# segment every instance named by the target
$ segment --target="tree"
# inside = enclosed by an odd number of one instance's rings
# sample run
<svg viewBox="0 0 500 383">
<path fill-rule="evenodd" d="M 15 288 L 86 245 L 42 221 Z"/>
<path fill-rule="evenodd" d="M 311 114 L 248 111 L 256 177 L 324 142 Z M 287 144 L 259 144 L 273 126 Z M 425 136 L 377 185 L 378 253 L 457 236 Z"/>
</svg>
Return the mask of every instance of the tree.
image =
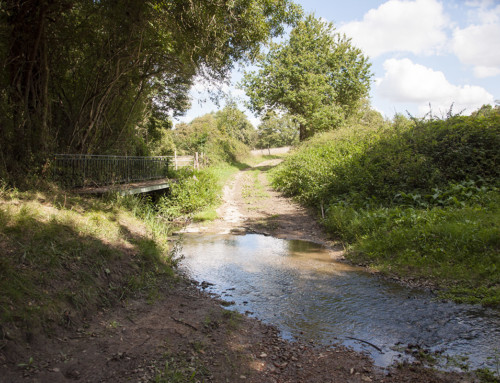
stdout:
<svg viewBox="0 0 500 383">
<path fill-rule="evenodd" d="M 289 115 L 278 116 L 275 112 L 271 111 L 266 114 L 258 128 L 258 136 L 257 147 L 262 148 L 279 147 L 293 145 L 297 143 L 298 139 L 298 132 L 297 125 Z"/>
<path fill-rule="evenodd" d="M 221 133 L 226 134 L 250 146 L 254 143 L 256 134 L 255 129 L 246 116 L 238 107 L 234 100 L 228 99 L 224 108 L 216 113 L 215 115 L 217 126 Z"/>
<path fill-rule="evenodd" d="M 217 124 L 213 112 L 196 118 L 189 123 L 181 123 L 177 124 L 175 130 L 173 131 L 176 148 L 186 154 L 192 154 L 196 152 L 206 152 L 208 143 L 213 139 L 220 136 L 220 133 L 217 128 Z"/>
<path fill-rule="evenodd" d="M 272 44 L 268 53 L 258 61 L 259 72 L 246 73 L 241 84 L 250 99 L 249 105 L 252 110 L 262 115 L 274 109 L 288 113 L 298 121 L 301 141 L 320 131 L 338 127 L 347 118 L 355 112 L 359 101 L 368 95 L 371 77 L 370 64 L 360 50 L 352 46 L 350 39 L 335 32 L 333 24 L 324 22 L 310 14 L 291 31 L 289 40 L 279 44 Z"/>
<path fill-rule="evenodd" d="M 9 172 L 18 165 L 27 166 L 53 152 L 106 153 L 135 153 L 139 125 L 144 123 L 152 108 L 156 108 L 166 115 L 181 115 L 189 106 L 189 90 L 196 78 L 203 77 L 212 83 L 226 79 L 236 61 L 251 61 L 259 54 L 262 43 L 283 33 L 284 24 L 294 23 L 300 15 L 300 8 L 289 0 L 99 0 L 5 0 L 0 3 L 0 61 L 3 65 L 0 77 L 0 136 L 1 170 Z"/>
</svg>

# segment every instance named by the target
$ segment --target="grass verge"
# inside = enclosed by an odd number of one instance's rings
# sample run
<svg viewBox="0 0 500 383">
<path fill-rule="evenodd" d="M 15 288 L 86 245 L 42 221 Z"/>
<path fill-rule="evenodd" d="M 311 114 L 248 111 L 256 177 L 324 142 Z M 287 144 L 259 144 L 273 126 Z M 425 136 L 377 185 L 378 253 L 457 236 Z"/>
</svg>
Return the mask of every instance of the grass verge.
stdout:
<svg viewBox="0 0 500 383">
<path fill-rule="evenodd" d="M 442 296 L 456 301 L 500 306 L 500 174 L 498 169 L 500 137 L 500 111 L 487 116 L 451 117 L 445 120 L 396 120 L 393 124 L 376 128 L 359 126 L 347 127 L 314 137 L 305 142 L 272 172 L 273 186 L 317 210 L 328 232 L 347 246 L 346 256 L 356 262 L 368 265 L 386 274 L 438 287 Z"/>
<path fill-rule="evenodd" d="M 167 244 L 166 230 L 147 224 L 148 205 L 135 198 L 112 198 L 105 200 L 75 196 L 56 189 L 42 192 L 22 192 L 4 187 L 0 192 L 0 233 L 1 241 L 0 264 L 0 320 L 3 332 L 15 333 L 19 331 L 27 336 L 41 329 L 48 331 L 55 325 L 67 325 L 84 320 L 100 307 L 108 307 L 137 293 L 145 294 L 149 299 L 154 299 L 161 283 L 174 278 L 175 259 Z"/>
</svg>

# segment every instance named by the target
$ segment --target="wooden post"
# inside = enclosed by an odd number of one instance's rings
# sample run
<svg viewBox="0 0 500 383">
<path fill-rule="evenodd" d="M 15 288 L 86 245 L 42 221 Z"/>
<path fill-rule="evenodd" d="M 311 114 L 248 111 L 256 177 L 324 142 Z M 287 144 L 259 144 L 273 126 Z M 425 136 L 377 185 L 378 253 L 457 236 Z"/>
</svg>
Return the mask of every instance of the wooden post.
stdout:
<svg viewBox="0 0 500 383">
<path fill-rule="evenodd" d="M 175 170 L 178 170 L 177 159 L 177 152 L 175 149 L 174 154 L 174 162 Z"/>
<path fill-rule="evenodd" d="M 194 166 L 196 170 L 199 170 L 199 161 L 198 152 L 196 152 L 195 155 L 194 162 Z"/>
</svg>

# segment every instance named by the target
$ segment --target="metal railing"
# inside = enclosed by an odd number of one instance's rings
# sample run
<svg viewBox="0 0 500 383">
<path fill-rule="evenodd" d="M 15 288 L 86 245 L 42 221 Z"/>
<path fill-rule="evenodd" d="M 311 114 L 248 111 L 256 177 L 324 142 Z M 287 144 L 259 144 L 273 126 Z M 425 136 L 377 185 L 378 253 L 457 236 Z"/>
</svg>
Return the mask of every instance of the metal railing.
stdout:
<svg viewBox="0 0 500 383">
<path fill-rule="evenodd" d="M 52 176 L 55 181 L 67 187 L 84 187 L 103 186 L 112 184 L 129 183 L 158 179 L 167 177 L 168 173 L 170 159 L 166 157 L 111 156 L 103 155 L 85 155 L 63 154 L 55 154 L 51 166 Z"/>
</svg>

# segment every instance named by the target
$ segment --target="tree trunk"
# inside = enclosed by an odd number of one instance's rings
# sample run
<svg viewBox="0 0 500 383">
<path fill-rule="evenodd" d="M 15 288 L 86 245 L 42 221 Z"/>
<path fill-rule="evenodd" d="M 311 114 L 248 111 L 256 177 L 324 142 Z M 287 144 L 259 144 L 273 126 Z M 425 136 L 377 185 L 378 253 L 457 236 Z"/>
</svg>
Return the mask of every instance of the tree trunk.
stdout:
<svg viewBox="0 0 500 383">
<path fill-rule="evenodd" d="M 309 138 L 309 133 L 307 128 L 304 124 L 300 123 L 299 126 L 299 141 L 301 142 Z"/>
</svg>

